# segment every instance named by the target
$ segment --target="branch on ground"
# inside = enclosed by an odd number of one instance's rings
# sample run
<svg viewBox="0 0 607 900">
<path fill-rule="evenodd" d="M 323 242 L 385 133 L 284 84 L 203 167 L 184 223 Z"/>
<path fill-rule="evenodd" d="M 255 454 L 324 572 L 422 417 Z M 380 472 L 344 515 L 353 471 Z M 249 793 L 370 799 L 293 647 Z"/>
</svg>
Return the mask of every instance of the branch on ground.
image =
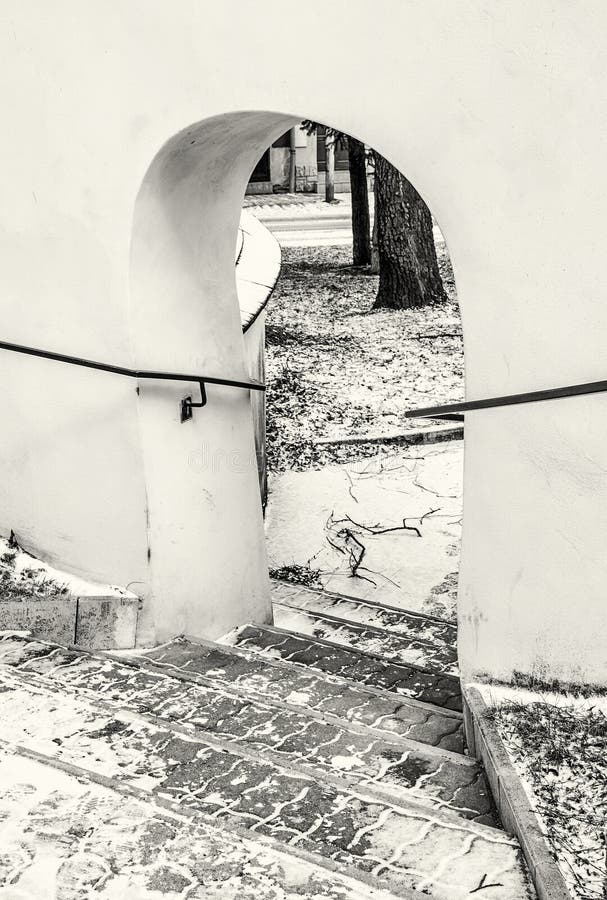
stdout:
<svg viewBox="0 0 607 900">
<path fill-rule="evenodd" d="M 399 585 L 383 573 L 373 571 L 362 564 L 367 552 L 367 547 L 360 538 L 364 534 L 375 536 L 401 531 L 411 531 L 421 538 L 422 534 L 419 526 L 406 524 L 410 518 L 418 521 L 420 526 L 426 518 L 437 512 L 437 508 L 429 510 L 420 517 L 404 517 L 402 525 L 390 527 L 383 527 L 379 523 L 371 525 L 354 521 L 347 513 L 343 518 L 336 519 L 333 511 L 327 520 L 325 527 L 327 542 L 334 550 L 347 557 L 350 577 L 359 578 L 376 586 L 376 582 L 371 578 L 360 573 L 364 571 L 382 577 L 398 587 Z"/>
</svg>

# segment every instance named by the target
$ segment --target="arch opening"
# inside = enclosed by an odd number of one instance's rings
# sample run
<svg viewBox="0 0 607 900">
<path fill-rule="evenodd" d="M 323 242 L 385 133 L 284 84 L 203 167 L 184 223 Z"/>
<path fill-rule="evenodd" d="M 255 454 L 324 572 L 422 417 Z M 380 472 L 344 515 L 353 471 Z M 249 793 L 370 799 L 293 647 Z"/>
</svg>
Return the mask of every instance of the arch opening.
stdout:
<svg viewBox="0 0 607 900">
<path fill-rule="evenodd" d="M 239 379 L 251 374 L 240 319 L 234 253 L 243 199 L 252 173 L 265 167 L 257 164 L 301 122 L 301 118 L 271 111 L 233 113 L 208 119 L 184 129 L 165 144 L 148 169 L 136 201 L 131 252 L 131 339 L 137 366 L 183 368 L 184 360 L 203 368 L 207 374 Z M 255 474 L 257 458 L 251 438 L 249 398 L 220 387 L 209 387 L 209 402 L 203 414 L 175 432 L 169 452 L 158 431 L 158 404 L 171 401 L 142 386 L 138 404 L 144 451 L 144 465 L 155 477 L 148 480 L 148 536 L 151 552 L 152 597 L 142 618 L 138 642 L 162 639 L 179 631 L 212 638 L 248 621 L 270 622 L 272 615 L 267 586 L 267 564 Z M 205 597 L 226 597 L 225 614 L 212 612 Z M 169 592 L 180 564 L 184 573 L 177 602 Z M 174 457 L 191 459 L 194 452 L 196 466 L 175 467 Z M 168 531 L 179 530 L 180 541 L 166 541 Z M 167 297 L 171 297 L 171 314 L 167 318 Z M 178 400 L 179 387 L 167 391 Z M 192 487 L 192 472 L 199 486 Z M 188 522 L 181 521 L 186 507 Z"/>
<path fill-rule="evenodd" d="M 303 589 L 320 589 L 411 612 L 427 614 L 455 623 L 462 511 L 463 426 L 405 418 L 406 410 L 436 402 L 454 402 L 463 398 L 463 354 L 459 309 L 449 254 L 439 226 L 434 221 L 434 239 L 445 296 L 423 307 L 412 306 L 420 298 L 394 296 L 395 307 L 405 300 L 407 308 L 383 308 L 377 301 L 379 279 L 367 265 L 353 262 L 353 220 L 347 137 L 308 122 L 290 142 L 286 134 L 269 149 L 272 184 L 260 186 L 255 178 L 248 186 L 244 210 L 255 215 L 273 232 L 283 249 L 283 269 L 267 309 L 266 330 L 270 495 L 266 529 L 270 570 L 275 597 L 282 596 L 284 580 Z M 336 198 L 327 203 L 324 182 L 326 133 L 341 156 L 341 170 L 335 165 Z M 274 607 L 276 624 L 318 632 L 319 621 L 295 614 L 278 600 Z M 367 174 L 371 215 L 369 241 L 373 233 L 373 150 L 368 147 Z M 287 164 L 294 144 L 296 148 L 297 192 L 290 191 Z M 334 600 L 322 601 L 311 592 L 306 602 L 315 608 L 332 608 Z M 335 629 L 325 621 L 321 623 L 329 640 Z"/>
</svg>

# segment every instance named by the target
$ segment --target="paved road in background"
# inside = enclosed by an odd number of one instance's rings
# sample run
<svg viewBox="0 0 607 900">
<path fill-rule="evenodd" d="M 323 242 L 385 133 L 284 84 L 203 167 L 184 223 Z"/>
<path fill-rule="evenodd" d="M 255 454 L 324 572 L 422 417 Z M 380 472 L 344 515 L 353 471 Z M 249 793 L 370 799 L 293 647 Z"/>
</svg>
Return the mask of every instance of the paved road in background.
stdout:
<svg viewBox="0 0 607 900">
<path fill-rule="evenodd" d="M 305 195 L 279 195 L 247 197 L 245 201 L 245 208 L 256 216 L 275 236 L 282 246 L 325 246 L 346 245 L 352 243 L 351 224 L 351 205 L 350 194 L 338 196 L 337 202 L 330 204 L 316 197 L 312 199 Z"/>
<path fill-rule="evenodd" d="M 351 221 L 349 216 L 345 218 L 312 218 L 303 220 L 299 219 L 285 219 L 278 222 L 270 220 L 263 222 L 273 233 L 276 238 L 283 247 L 347 245 L 352 243 Z"/>
<path fill-rule="evenodd" d="M 338 195 L 335 203 L 329 204 L 316 195 L 286 194 L 284 195 L 267 195 L 246 196 L 244 205 L 247 210 L 258 218 L 274 235 L 282 247 L 295 247 L 340 246 L 352 244 L 351 219 L 351 196 L 347 194 Z M 439 228 L 435 224 L 434 235 L 436 242 L 444 240 Z M 371 221 L 373 221 L 373 197 L 371 193 Z"/>
</svg>

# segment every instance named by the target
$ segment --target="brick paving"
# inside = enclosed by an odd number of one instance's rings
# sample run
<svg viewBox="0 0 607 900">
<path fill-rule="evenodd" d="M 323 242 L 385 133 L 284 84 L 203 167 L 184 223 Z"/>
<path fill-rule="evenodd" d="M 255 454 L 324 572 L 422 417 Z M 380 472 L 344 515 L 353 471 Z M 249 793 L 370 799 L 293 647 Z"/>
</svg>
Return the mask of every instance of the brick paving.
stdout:
<svg viewBox="0 0 607 900">
<path fill-rule="evenodd" d="M 61 764 L 71 764 L 115 782 L 117 786 L 143 789 L 151 798 L 165 798 L 178 803 L 179 807 L 218 823 L 246 826 L 250 831 L 357 868 L 366 873 L 385 877 L 395 889 L 417 889 L 444 900 L 468 896 L 488 875 L 501 886 L 493 890 L 495 900 L 507 900 L 528 895 L 517 846 L 500 831 L 464 820 L 457 815 L 412 805 L 406 807 L 377 800 L 361 791 L 351 791 L 282 767 L 271 765 L 254 757 L 153 723 L 131 713 L 110 713 L 93 704 L 24 681 L 23 673 L 3 672 L 0 711 L 3 723 L 2 742 L 27 748 Z"/>
<path fill-rule="evenodd" d="M 389 690 L 441 707 L 461 711 L 462 705 L 459 680 L 452 675 L 428 671 L 409 665 L 383 660 L 352 648 L 333 645 L 322 639 L 311 639 L 304 635 L 284 633 L 267 626 L 245 626 L 224 639 L 237 646 L 254 648 L 274 657 L 312 667 L 328 674 L 335 674 L 359 683 Z"/>
<path fill-rule="evenodd" d="M 178 639 L 144 652 L 91 653 L 5 632 L 0 635 L 0 900 L 165 900 L 371 900 L 420 899 L 459 900 L 481 893 L 489 900 L 530 900 L 534 896 L 517 842 L 498 828 L 481 764 L 464 754 L 460 688 L 455 666 L 455 630 L 449 622 L 360 600 L 274 584 L 276 620 L 285 627 L 246 625 L 216 643 Z"/>
<path fill-rule="evenodd" d="M 2 823 L 2 849 L 0 853 L 0 897 L 4 900 L 156 900 L 184 900 L 336 900 L 390 900 L 394 896 L 376 885 L 356 883 L 352 878 L 295 856 L 292 847 L 289 854 L 215 826 L 170 815 L 144 801 L 77 778 L 5 751 L 0 751 L 0 819 Z"/>
<path fill-rule="evenodd" d="M 431 706 L 406 696 L 394 693 L 301 666 L 285 664 L 279 659 L 247 650 L 243 645 L 231 646 L 218 644 L 192 643 L 185 640 L 179 640 L 147 652 L 145 662 L 166 667 L 172 672 L 191 677 L 211 677 L 214 681 L 266 699 L 278 699 L 286 703 L 341 717 L 391 735 L 397 735 L 458 752 L 463 752 L 463 728 L 461 715 L 456 711 Z"/>
<path fill-rule="evenodd" d="M 312 774 L 337 774 L 349 783 L 375 787 L 392 799 L 409 800 L 456 809 L 461 816 L 494 825 L 488 790 L 478 764 L 473 760 L 402 738 L 389 741 L 365 728 L 358 731 L 320 716 L 313 717 L 301 710 L 272 705 L 215 687 L 177 680 L 161 672 L 151 672 L 113 661 L 14 637 L 0 641 L 0 675 L 7 665 L 37 678 L 32 681 L 52 690 L 60 690 L 90 699 L 100 699 L 116 709 L 128 709 L 161 718 L 231 742 L 243 742 L 274 761 L 296 764 Z"/>
</svg>

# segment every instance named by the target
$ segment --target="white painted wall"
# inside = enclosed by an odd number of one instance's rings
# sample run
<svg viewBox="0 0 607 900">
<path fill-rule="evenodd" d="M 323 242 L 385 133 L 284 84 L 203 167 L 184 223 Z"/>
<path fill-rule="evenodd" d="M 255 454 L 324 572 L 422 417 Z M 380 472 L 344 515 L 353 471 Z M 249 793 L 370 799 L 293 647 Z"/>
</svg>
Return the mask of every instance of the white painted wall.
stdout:
<svg viewBox="0 0 607 900">
<path fill-rule="evenodd" d="M 378 148 L 412 179 L 438 218 L 452 255 L 464 319 L 469 398 L 603 378 L 607 301 L 602 262 L 607 156 L 605 31 L 607 8 L 603 2 L 458 0 L 350 0 L 348 5 L 309 0 L 305 25 L 316 38 L 293 66 L 294 27 L 281 2 L 131 0 L 128 4 L 5 1 L 2 55 L 1 303 L 4 338 L 143 366 L 190 367 L 238 377 L 245 371 L 233 276 L 233 253 L 239 205 L 249 170 L 264 147 L 302 116 L 333 124 Z M 139 640 L 159 639 L 180 629 L 210 635 L 247 618 L 269 617 L 255 466 L 225 466 L 213 474 L 188 462 L 201 445 L 245 460 L 253 441 L 248 398 L 228 389 L 209 390 L 209 406 L 184 426 L 177 421 L 181 386 L 144 385 L 138 401 L 131 385 L 96 374 L 94 390 L 68 372 L 2 355 L 4 440 L 1 520 L 4 531 L 17 524 L 36 551 L 70 568 L 112 581 L 144 580 L 147 612 Z M 607 683 L 604 641 L 607 558 L 604 553 L 607 452 L 602 396 L 468 416 L 460 648 L 465 676 L 481 671 L 509 679 L 514 671 Z M 241 109 L 283 112 L 207 119 Z M 340 80 L 328 90 L 326 61 Z"/>
<path fill-rule="evenodd" d="M 266 428 L 266 399 L 265 392 L 256 391 L 251 393 L 251 409 L 253 424 L 255 449 L 261 499 L 264 507 L 267 499 L 267 479 Z M 261 383 L 265 383 L 266 377 L 265 354 L 265 327 L 266 313 L 264 309 L 244 334 L 244 348 L 247 371 L 250 378 Z"/>
</svg>

